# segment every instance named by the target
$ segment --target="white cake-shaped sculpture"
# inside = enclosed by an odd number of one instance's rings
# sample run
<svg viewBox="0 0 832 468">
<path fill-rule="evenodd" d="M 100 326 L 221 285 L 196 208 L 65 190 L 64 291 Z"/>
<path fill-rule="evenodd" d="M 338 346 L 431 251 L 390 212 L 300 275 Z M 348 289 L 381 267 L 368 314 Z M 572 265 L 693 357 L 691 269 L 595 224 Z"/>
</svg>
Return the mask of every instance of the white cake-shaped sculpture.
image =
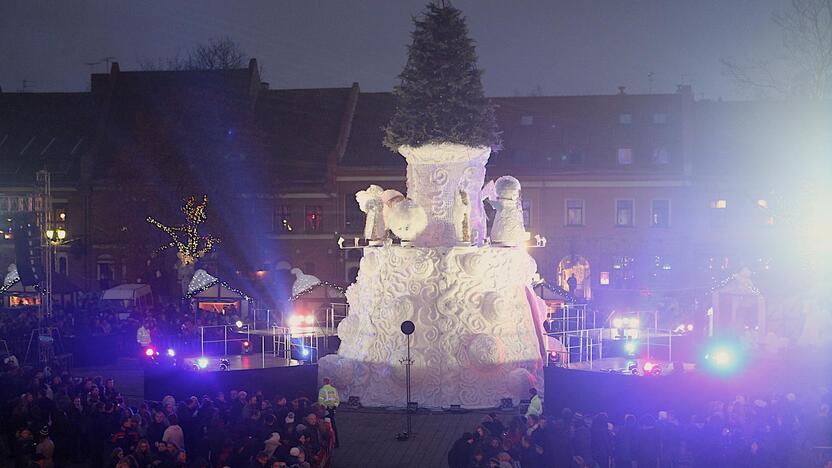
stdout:
<svg viewBox="0 0 832 468">
<path fill-rule="evenodd" d="M 447 407 L 455 403 L 468 408 L 496 407 L 505 396 L 517 400 L 526 396 L 530 386 L 542 386 L 542 365 L 541 334 L 527 291 L 536 272 L 536 264 L 523 247 L 493 247 L 480 245 L 486 234 L 485 216 L 480 201 L 489 149 L 450 144 L 401 148 L 407 162 L 407 198 L 413 204 L 402 218 L 414 225 L 411 247 L 391 244 L 365 248 L 356 283 L 348 288 L 349 315 L 337 327 L 341 345 L 337 355 L 324 356 L 319 362 L 319 377 L 330 377 L 343 396 L 360 396 L 362 404 L 372 406 L 405 405 L 405 370 L 401 362 L 406 352 L 406 338 L 399 329 L 402 322 L 410 319 L 416 326 L 411 338 L 412 368 L 412 400 L 426 407 Z M 386 217 L 399 232 L 403 223 L 394 210 Z M 470 245 L 459 245 L 465 231 L 470 232 Z M 462 201 L 459 192 L 466 193 L 467 205 Z"/>
</svg>

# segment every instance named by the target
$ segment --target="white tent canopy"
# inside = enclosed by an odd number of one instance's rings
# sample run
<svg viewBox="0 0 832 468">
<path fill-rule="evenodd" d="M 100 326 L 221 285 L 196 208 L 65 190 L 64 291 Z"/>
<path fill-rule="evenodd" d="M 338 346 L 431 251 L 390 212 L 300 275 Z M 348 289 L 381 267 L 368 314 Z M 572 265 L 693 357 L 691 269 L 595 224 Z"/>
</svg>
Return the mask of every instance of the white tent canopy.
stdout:
<svg viewBox="0 0 832 468">
<path fill-rule="evenodd" d="M 107 290 L 103 292 L 101 299 L 104 300 L 112 300 L 125 301 L 135 300 L 138 298 L 149 295 L 152 293 L 149 285 L 145 284 L 122 284 Z"/>
</svg>

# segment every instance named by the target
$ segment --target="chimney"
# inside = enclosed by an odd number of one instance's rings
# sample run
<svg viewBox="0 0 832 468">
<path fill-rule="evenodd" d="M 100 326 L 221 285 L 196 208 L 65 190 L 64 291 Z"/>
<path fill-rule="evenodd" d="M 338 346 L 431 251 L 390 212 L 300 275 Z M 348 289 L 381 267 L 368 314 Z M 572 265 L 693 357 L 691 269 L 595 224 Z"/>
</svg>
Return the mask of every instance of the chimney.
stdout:
<svg viewBox="0 0 832 468">
<path fill-rule="evenodd" d="M 623 95 L 627 94 L 625 92 L 626 87 L 624 86 L 618 86 L 618 93 L 619 95 Z"/>
</svg>

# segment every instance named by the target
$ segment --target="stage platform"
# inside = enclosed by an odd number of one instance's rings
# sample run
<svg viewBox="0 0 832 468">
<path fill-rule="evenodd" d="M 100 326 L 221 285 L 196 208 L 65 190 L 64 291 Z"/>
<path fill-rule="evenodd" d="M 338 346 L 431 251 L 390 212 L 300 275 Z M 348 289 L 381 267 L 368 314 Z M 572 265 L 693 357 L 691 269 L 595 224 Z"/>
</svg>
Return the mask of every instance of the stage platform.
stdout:
<svg viewBox="0 0 832 468">
<path fill-rule="evenodd" d="M 225 372 L 255 369 L 304 365 L 303 361 L 267 354 L 234 355 L 225 357 L 210 356 L 206 357 L 191 357 L 182 359 L 180 365 L 187 370 L 193 370 L 195 366 L 199 367 L 198 361 L 205 358 L 207 365 L 199 371 L 202 372 Z M 220 368 L 220 364 L 224 358 L 228 363 L 225 370 Z"/>
<path fill-rule="evenodd" d="M 288 329 L 288 334 L 293 337 L 309 336 L 312 335 L 320 337 L 328 337 L 337 336 L 337 328 L 318 326 L 301 326 L 297 327 L 292 327 Z M 286 332 L 273 329 L 252 329 L 247 332 L 252 335 L 272 337 L 278 337 L 286 335 Z"/>
<path fill-rule="evenodd" d="M 269 355 L 252 354 L 240 356 L 227 356 L 229 370 L 223 370 L 219 367 L 223 358 L 215 356 L 207 357 L 206 367 L 196 370 L 193 365 L 199 357 L 180 359 L 177 366 L 154 365 L 145 367 L 144 378 L 144 398 L 151 400 L 159 400 L 170 393 L 180 400 L 191 396 L 213 395 L 221 391 L 226 393 L 230 390 L 262 391 L 265 398 L 272 398 L 276 393 L 291 397 L 302 395 L 314 400 L 317 390 L 317 364 L 304 364 L 298 361 Z"/>
</svg>

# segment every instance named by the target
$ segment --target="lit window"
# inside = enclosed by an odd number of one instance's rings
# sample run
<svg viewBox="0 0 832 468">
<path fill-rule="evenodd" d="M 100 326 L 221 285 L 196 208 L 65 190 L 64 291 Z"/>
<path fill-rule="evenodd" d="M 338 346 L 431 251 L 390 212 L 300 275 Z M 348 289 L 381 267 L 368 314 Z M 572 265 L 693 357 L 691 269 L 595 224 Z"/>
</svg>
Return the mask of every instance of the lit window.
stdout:
<svg viewBox="0 0 832 468">
<path fill-rule="evenodd" d="M 522 115 L 520 121 L 520 125 L 523 126 L 529 126 L 533 125 L 534 121 L 534 117 L 531 115 Z"/>
<path fill-rule="evenodd" d="M 606 271 L 602 271 L 600 274 L 600 278 L 599 281 L 600 285 L 609 285 L 610 283 L 610 273 Z"/>
<path fill-rule="evenodd" d="M 291 207 L 288 205 L 281 205 L 276 208 L 273 218 L 273 232 L 291 233 L 293 229 L 291 217 Z"/>
<path fill-rule="evenodd" d="M 322 207 L 317 205 L 307 205 L 305 211 L 305 215 L 304 228 L 305 232 L 310 233 L 315 233 L 321 231 L 322 223 L 321 224 Z"/>
<path fill-rule="evenodd" d="M 631 165 L 633 162 L 633 152 L 632 148 L 619 148 L 617 154 L 617 161 L 619 165 Z"/>
<path fill-rule="evenodd" d="M 765 209 L 767 209 L 768 208 L 768 204 L 767 200 L 763 199 L 758 199 L 757 202 L 758 207 Z"/>
<path fill-rule="evenodd" d="M 634 224 L 634 200 L 616 200 L 616 226 L 623 227 L 632 227 Z"/>
<path fill-rule="evenodd" d="M 651 225 L 654 227 L 670 227 L 670 200 L 653 200 L 651 210 Z"/>
<path fill-rule="evenodd" d="M 611 282 L 616 287 L 626 286 L 628 282 L 634 279 L 634 258 L 627 256 L 615 256 L 613 259 L 613 271 L 611 272 L 612 276 Z"/>
<path fill-rule="evenodd" d="M 584 200 L 574 199 L 566 199 L 566 226 L 584 226 Z"/>
<path fill-rule="evenodd" d="M 667 122 L 667 114 L 663 113 L 654 113 L 653 116 L 653 123 L 656 124 L 666 124 Z"/>
<path fill-rule="evenodd" d="M 726 209 L 727 207 L 727 200 L 723 199 L 717 199 L 712 202 L 712 208 L 717 209 Z"/>
<path fill-rule="evenodd" d="M 632 114 L 628 113 L 621 113 L 623 114 L 619 114 L 619 123 L 622 124 L 631 124 L 633 120 L 633 118 Z"/>
</svg>

